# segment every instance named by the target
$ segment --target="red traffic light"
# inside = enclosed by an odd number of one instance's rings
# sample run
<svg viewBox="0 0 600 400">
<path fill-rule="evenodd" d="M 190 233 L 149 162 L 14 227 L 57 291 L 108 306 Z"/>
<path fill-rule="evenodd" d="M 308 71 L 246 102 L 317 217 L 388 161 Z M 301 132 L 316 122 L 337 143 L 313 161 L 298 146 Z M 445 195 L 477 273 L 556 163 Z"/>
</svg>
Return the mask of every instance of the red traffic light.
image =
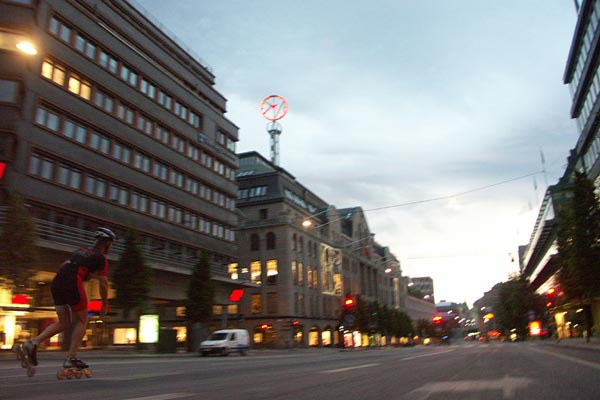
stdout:
<svg viewBox="0 0 600 400">
<path fill-rule="evenodd" d="M 441 316 L 434 316 L 433 319 L 432 318 L 434 324 L 438 324 L 442 323 L 443 319 L 443 317 Z"/>
<path fill-rule="evenodd" d="M 0 162 L 0 178 L 1 180 L 3 176 L 6 168 L 6 163 L 4 162 Z"/>
<path fill-rule="evenodd" d="M 299 321 L 297 320 L 293 320 L 292 323 L 293 326 L 295 326 L 299 325 Z"/>
<path fill-rule="evenodd" d="M 547 294 L 551 296 L 555 294 L 555 288 L 550 288 L 549 290 L 548 288 Z"/>
<path fill-rule="evenodd" d="M 354 306 L 355 305 L 353 297 L 349 296 L 347 297 L 346 297 L 344 301 L 344 305 L 346 308 L 350 308 Z"/>
</svg>

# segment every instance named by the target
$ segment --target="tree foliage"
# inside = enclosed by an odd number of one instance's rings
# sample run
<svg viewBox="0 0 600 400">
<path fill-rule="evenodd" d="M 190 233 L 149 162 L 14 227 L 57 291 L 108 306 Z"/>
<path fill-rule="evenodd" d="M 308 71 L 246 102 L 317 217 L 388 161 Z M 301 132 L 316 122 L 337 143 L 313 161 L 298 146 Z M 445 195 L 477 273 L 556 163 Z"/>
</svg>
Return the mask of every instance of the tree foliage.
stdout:
<svg viewBox="0 0 600 400">
<path fill-rule="evenodd" d="M 185 305 L 186 309 L 186 317 L 189 323 L 193 323 L 197 322 L 204 323 L 208 321 L 212 313 L 212 308 L 214 300 L 214 286 L 211 277 L 211 266 L 209 256 L 206 251 L 201 251 L 199 259 L 194 267 L 187 290 L 187 297 Z"/>
<path fill-rule="evenodd" d="M 568 201 L 564 203 L 559 212 L 559 221 L 557 237 L 558 247 L 558 258 L 559 268 L 558 278 L 561 289 L 568 300 L 577 301 L 583 304 L 589 304 L 593 297 L 600 295 L 600 204 L 592 182 L 588 180 L 584 173 L 575 172 L 572 195 Z"/>
<path fill-rule="evenodd" d="M 529 320 L 528 314 L 531 309 L 539 317 L 543 312 L 543 308 L 538 300 L 538 297 L 533 293 L 529 287 L 529 283 L 523 278 L 518 276 L 513 276 L 506 282 L 502 283 L 499 289 L 497 301 L 493 306 L 495 320 L 497 329 L 505 333 L 509 333 L 512 329 L 516 329 L 516 333 L 521 337 L 525 337 L 527 335 Z"/>
<path fill-rule="evenodd" d="M 132 311 L 142 312 L 147 303 L 151 278 L 151 271 L 146 263 L 141 250 L 137 242 L 137 236 L 135 232 L 129 231 L 125 238 L 125 248 L 116 266 L 112 271 L 111 277 L 113 286 L 116 292 L 115 302 L 116 306 L 122 309 L 126 320 Z"/>
<path fill-rule="evenodd" d="M 19 195 L 12 193 L 9 197 L 8 207 L 5 220 L 2 226 L 0 234 L 0 286 L 3 286 L 20 291 L 26 291 L 28 288 L 28 281 L 37 272 L 33 265 L 36 259 L 37 249 L 35 243 L 36 238 L 35 231 L 35 226 L 32 218 L 22 199 Z"/>
</svg>

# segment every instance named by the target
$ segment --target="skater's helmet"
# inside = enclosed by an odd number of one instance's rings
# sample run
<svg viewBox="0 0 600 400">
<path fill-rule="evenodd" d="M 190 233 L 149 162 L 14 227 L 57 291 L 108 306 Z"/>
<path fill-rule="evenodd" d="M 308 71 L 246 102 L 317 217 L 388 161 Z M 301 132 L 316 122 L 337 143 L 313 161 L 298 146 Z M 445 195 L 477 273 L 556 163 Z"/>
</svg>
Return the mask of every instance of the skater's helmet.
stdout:
<svg viewBox="0 0 600 400">
<path fill-rule="evenodd" d="M 102 227 L 99 227 L 95 233 L 94 237 L 98 240 L 112 241 L 116 241 L 117 237 L 115 233 L 113 233 L 110 229 Z"/>
</svg>

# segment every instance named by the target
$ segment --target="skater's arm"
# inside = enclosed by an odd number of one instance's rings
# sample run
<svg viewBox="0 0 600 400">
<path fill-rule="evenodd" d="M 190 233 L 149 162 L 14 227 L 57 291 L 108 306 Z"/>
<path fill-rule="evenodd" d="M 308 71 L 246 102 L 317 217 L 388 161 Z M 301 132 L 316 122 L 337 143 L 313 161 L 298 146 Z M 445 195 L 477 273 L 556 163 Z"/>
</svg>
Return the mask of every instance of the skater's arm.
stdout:
<svg viewBox="0 0 600 400">
<path fill-rule="evenodd" d="M 107 276 L 102 275 L 98 276 L 98 277 L 100 285 L 99 288 L 100 294 L 102 301 L 102 308 L 100 314 L 101 318 L 105 316 L 107 311 L 108 289 L 108 280 Z"/>
</svg>

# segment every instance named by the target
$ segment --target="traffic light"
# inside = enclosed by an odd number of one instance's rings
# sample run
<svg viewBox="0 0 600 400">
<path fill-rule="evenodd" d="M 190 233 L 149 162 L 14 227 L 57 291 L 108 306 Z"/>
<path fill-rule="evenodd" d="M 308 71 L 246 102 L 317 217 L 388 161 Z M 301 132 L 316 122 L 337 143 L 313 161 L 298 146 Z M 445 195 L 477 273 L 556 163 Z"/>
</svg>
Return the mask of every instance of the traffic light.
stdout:
<svg viewBox="0 0 600 400">
<path fill-rule="evenodd" d="M 432 320 L 435 326 L 436 325 L 440 325 L 443 321 L 443 317 L 438 315 L 435 315 Z"/>
<path fill-rule="evenodd" d="M 344 301 L 344 308 L 347 310 L 351 309 L 355 306 L 355 302 L 353 297 L 351 295 L 347 295 Z"/>
<path fill-rule="evenodd" d="M 555 304 L 556 292 L 555 288 L 551 287 L 553 288 L 548 289 L 547 294 L 547 301 L 546 306 L 547 308 L 551 308 L 554 307 Z"/>
<path fill-rule="evenodd" d="M 299 326 L 299 321 L 297 320 L 292 320 L 291 323 L 292 327 L 296 327 Z"/>
<path fill-rule="evenodd" d="M 6 163 L 4 162 L 0 162 L 0 180 L 2 179 L 6 168 Z"/>
</svg>

